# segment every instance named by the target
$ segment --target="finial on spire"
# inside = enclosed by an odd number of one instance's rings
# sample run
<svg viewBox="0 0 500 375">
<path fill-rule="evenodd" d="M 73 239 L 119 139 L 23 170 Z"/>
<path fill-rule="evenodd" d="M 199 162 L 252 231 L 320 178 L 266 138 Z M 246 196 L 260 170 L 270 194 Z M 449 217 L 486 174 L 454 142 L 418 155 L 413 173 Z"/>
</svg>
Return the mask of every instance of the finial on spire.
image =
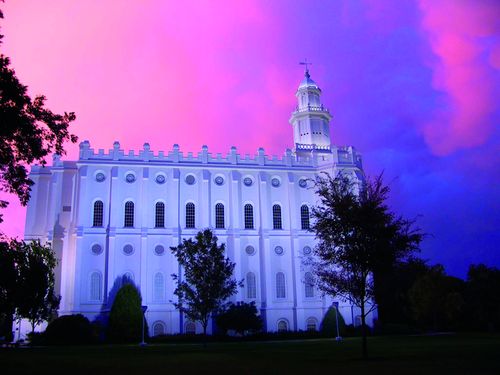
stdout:
<svg viewBox="0 0 500 375">
<path fill-rule="evenodd" d="M 304 65 L 305 67 L 305 76 L 309 78 L 310 77 L 309 70 L 308 66 L 313 64 L 309 62 L 308 63 L 307 58 L 305 58 L 303 62 L 299 62 L 300 65 Z"/>
</svg>

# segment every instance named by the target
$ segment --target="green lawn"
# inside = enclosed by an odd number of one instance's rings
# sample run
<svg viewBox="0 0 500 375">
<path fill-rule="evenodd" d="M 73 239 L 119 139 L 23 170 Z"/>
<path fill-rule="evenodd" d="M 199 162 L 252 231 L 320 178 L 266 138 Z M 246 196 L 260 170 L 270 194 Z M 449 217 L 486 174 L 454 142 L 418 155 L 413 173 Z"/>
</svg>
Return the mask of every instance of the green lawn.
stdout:
<svg viewBox="0 0 500 375">
<path fill-rule="evenodd" d="M 369 339 L 370 360 L 364 361 L 360 359 L 360 339 L 351 337 L 340 343 L 327 339 L 282 342 L 236 343 L 209 343 L 206 349 L 198 344 L 157 344 L 142 348 L 138 346 L 106 346 L 0 349 L 0 374 L 84 374 L 88 375 L 107 374 L 140 374 L 149 375 L 183 373 L 228 373 L 237 375 L 250 374 L 293 374 L 312 375 L 320 372 L 332 374 L 386 374 L 390 375 L 409 374 L 500 374 L 500 335 L 449 335 L 445 336 L 375 337 Z"/>
</svg>

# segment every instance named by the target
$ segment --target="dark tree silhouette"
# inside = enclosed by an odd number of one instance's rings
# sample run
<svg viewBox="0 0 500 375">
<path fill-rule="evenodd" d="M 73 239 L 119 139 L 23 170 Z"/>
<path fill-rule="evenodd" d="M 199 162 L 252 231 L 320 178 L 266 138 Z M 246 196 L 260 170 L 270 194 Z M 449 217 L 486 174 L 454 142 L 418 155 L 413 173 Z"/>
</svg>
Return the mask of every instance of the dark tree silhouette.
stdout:
<svg viewBox="0 0 500 375">
<path fill-rule="evenodd" d="M 242 302 L 238 302 L 235 304 L 231 303 L 229 307 L 222 313 L 217 316 L 216 320 L 218 328 L 225 332 L 232 330 L 241 335 L 248 331 L 256 332 L 260 330 L 263 324 L 254 302 L 248 303 Z"/>
<path fill-rule="evenodd" d="M 139 342 L 141 339 L 141 331 L 143 324 L 142 298 L 138 289 L 133 283 L 127 282 L 119 289 L 113 302 L 109 317 L 108 336 L 111 341 L 116 342 Z M 144 327 L 146 333 L 146 327 Z"/>
<path fill-rule="evenodd" d="M 22 205 L 26 205 L 30 197 L 30 188 L 34 182 L 28 178 L 27 165 L 37 162 L 44 166 L 46 156 L 54 152 L 60 155 L 66 154 L 63 146 L 66 141 L 77 142 L 77 137 L 69 133 L 68 128 L 70 123 L 76 119 L 74 112 L 64 113 L 63 115 L 54 113 L 45 107 L 46 96 L 39 95 L 32 99 L 27 92 L 27 86 L 20 83 L 14 70 L 10 66 L 10 59 L 1 53 L 0 58 L 0 190 L 17 195 Z M 4 208 L 8 205 L 8 201 L 0 200 L 0 208 Z M 0 10 L 0 18 L 4 17 Z M 4 36 L 0 35 L 0 43 Z M 0 223 L 3 219 L 0 213 Z"/>
<path fill-rule="evenodd" d="M 407 257 L 417 250 L 423 236 L 418 229 L 413 229 L 413 221 L 405 220 L 391 212 L 386 204 L 389 188 L 383 184 L 382 175 L 373 180 L 358 181 L 341 174 L 333 177 L 325 173 L 315 179 L 315 190 L 320 199 L 320 204 L 312 209 L 313 222 L 312 227 L 319 241 L 314 250 L 311 260 L 319 289 L 329 295 L 344 298 L 360 308 L 362 328 L 362 353 L 364 358 L 368 357 L 366 316 L 377 307 L 374 302 L 375 288 L 374 281 L 378 273 L 390 264 Z"/>
<path fill-rule="evenodd" d="M 176 274 L 171 275 L 177 284 L 174 294 L 178 297 L 178 301 L 174 302 L 175 306 L 191 320 L 201 322 L 205 337 L 210 317 L 224 310 L 227 305 L 226 300 L 236 292 L 237 286 L 242 284 L 232 278 L 235 264 L 225 257 L 225 244 L 218 245 L 217 238 L 209 228 L 197 233 L 195 239 L 186 239 L 177 247 L 170 248 L 182 268 L 182 277 Z"/>
</svg>

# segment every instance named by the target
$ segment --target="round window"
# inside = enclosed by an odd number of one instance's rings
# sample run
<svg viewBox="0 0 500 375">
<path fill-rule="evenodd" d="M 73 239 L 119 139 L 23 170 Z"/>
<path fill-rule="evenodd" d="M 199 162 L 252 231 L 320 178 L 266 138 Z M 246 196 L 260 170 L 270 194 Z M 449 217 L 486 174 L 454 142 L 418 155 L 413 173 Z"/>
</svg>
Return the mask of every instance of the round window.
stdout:
<svg viewBox="0 0 500 375">
<path fill-rule="evenodd" d="M 123 253 L 126 255 L 132 255 L 134 253 L 134 249 L 132 245 L 128 244 L 123 247 Z"/>
<path fill-rule="evenodd" d="M 196 181 L 194 176 L 192 175 L 188 175 L 187 177 L 186 175 L 185 182 L 189 185 L 193 185 L 195 182 Z"/>
<path fill-rule="evenodd" d="M 97 244 L 94 244 L 91 249 L 91 250 L 93 254 L 98 255 L 102 253 L 102 249 L 101 245 Z"/>
<path fill-rule="evenodd" d="M 105 177 L 104 173 L 100 172 L 96 174 L 95 178 L 97 182 L 102 182 L 104 181 L 106 177 Z"/>
<path fill-rule="evenodd" d="M 274 250 L 277 255 L 282 255 L 284 253 L 284 249 L 280 246 L 276 246 Z"/>
<path fill-rule="evenodd" d="M 303 254 L 307 255 L 311 254 L 312 250 L 309 246 L 305 246 L 303 249 Z"/>
<path fill-rule="evenodd" d="M 249 177 L 245 177 L 243 181 L 244 185 L 247 186 L 251 186 L 253 183 L 252 179 Z"/>
<path fill-rule="evenodd" d="M 154 250 L 155 254 L 159 256 L 163 255 L 165 251 L 165 250 L 164 246 L 160 245 L 157 245 Z"/>
<path fill-rule="evenodd" d="M 216 184 L 220 186 L 223 185 L 224 181 L 223 177 L 221 176 L 217 176 L 214 181 L 215 181 Z"/>
<path fill-rule="evenodd" d="M 159 184 L 164 184 L 166 180 L 165 176 L 161 174 L 160 174 L 156 176 L 156 182 Z"/>
<path fill-rule="evenodd" d="M 300 179 L 299 182 L 299 186 L 303 188 L 305 188 L 307 185 L 307 181 L 304 179 Z"/>
<path fill-rule="evenodd" d="M 272 186 L 275 187 L 279 187 L 280 185 L 280 180 L 277 178 L 273 178 L 271 181 Z"/>
<path fill-rule="evenodd" d="M 129 183 L 131 183 L 135 182 L 136 178 L 134 174 L 130 173 L 129 172 L 126 176 L 126 181 Z"/>
<path fill-rule="evenodd" d="M 255 248 L 252 246 L 250 245 L 246 247 L 245 252 L 249 255 L 254 255 L 255 253 Z"/>
</svg>

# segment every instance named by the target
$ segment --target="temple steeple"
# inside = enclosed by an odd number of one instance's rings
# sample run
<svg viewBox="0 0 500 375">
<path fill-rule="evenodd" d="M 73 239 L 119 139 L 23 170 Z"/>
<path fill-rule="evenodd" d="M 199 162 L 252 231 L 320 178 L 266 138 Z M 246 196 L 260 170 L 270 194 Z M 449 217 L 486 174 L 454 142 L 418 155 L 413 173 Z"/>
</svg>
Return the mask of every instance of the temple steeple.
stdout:
<svg viewBox="0 0 500 375">
<path fill-rule="evenodd" d="M 307 62 L 303 80 L 302 80 L 296 93 L 298 104 L 289 121 L 293 128 L 294 134 L 294 150 L 297 156 L 302 157 L 308 157 L 313 150 L 323 153 L 330 153 L 331 147 L 329 123 L 331 119 L 328 109 L 324 107 L 320 100 L 321 90 L 317 84 L 311 78 Z"/>
</svg>

